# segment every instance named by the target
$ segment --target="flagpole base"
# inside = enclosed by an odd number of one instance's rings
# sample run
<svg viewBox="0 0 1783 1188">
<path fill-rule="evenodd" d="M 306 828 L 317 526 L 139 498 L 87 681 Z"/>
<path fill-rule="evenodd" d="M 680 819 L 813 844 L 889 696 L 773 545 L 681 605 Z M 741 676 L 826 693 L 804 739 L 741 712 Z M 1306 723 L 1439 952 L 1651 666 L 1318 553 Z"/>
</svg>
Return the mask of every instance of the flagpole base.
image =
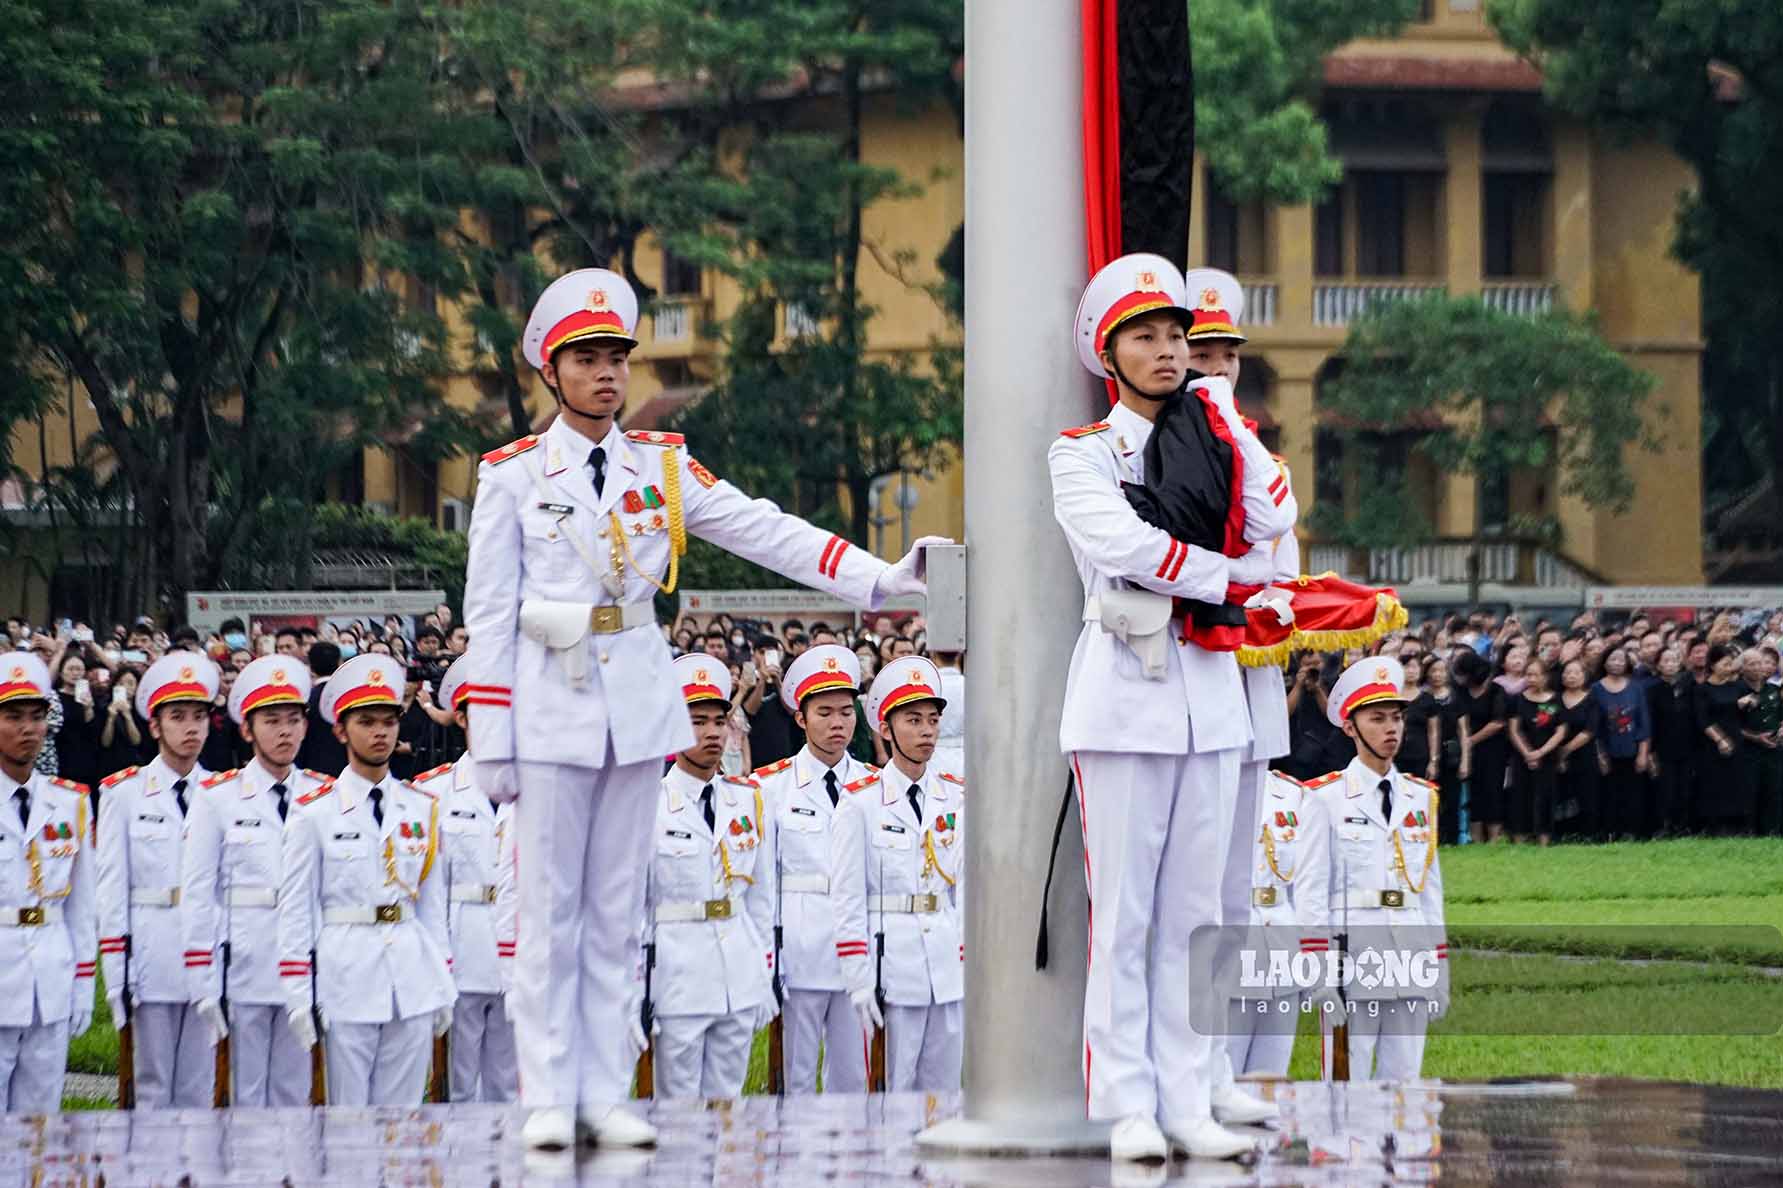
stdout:
<svg viewBox="0 0 1783 1188">
<path fill-rule="evenodd" d="M 1081 1119 L 1073 1120 L 991 1121 L 957 1118 L 942 1122 L 918 1133 L 914 1139 L 918 1150 L 928 1155 L 974 1157 L 997 1159 L 1040 1159 L 1071 1156 L 1109 1156 L 1112 1123 Z"/>
</svg>

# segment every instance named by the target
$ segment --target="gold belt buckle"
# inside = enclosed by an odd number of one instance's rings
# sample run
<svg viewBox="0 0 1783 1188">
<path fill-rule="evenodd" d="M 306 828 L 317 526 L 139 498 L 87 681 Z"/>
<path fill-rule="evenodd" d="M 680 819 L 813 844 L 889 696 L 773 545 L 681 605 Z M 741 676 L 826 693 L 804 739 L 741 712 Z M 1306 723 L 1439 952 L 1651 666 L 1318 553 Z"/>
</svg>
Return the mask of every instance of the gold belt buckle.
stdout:
<svg viewBox="0 0 1783 1188">
<path fill-rule="evenodd" d="M 39 927 L 44 925 L 46 913 L 42 905 L 18 908 L 18 925 L 28 927 Z"/>
<path fill-rule="evenodd" d="M 170 898 L 169 907 L 178 907 L 181 900 L 181 888 L 175 887 L 170 890 Z"/>
<path fill-rule="evenodd" d="M 1380 893 L 1380 903 L 1383 908 L 1404 908 L 1404 894 L 1402 890 L 1394 890 L 1385 890 Z"/>
<path fill-rule="evenodd" d="M 483 889 L 482 902 L 486 904 L 496 904 L 498 888 L 493 885 L 485 885 Z"/>
<path fill-rule="evenodd" d="M 713 899 L 705 902 L 705 919 L 710 920 L 729 919 L 732 914 L 732 906 L 729 899 Z"/>
<path fill-rule="evenodd" d="M 1272 907 L 1276 905 L 1277 899 L 1276 888 L 1272 887 L 1253 888 L 1253 905 L 1261 907 Z"/>
<path fill-rule="evenodd" d="M 911 900 L 911 910 L 915 913 L 932 913 L 938 911 L 938 897 L 935 893 L 913 894 Z"/>
<path fill-rule="evenodd" d="M 394 924 L 402 921 L 402 909 L 400 904 L 392 903 L 375 906 L 375 919 L 378 924 Z"/>
<path fill-rule="evenodd" d="M 603 634 L 619 632 L 623 627 L 623 607 L 615 605 L 609 606 L 594 606 L 590 613 L 590 631 Z"/>
</svg>

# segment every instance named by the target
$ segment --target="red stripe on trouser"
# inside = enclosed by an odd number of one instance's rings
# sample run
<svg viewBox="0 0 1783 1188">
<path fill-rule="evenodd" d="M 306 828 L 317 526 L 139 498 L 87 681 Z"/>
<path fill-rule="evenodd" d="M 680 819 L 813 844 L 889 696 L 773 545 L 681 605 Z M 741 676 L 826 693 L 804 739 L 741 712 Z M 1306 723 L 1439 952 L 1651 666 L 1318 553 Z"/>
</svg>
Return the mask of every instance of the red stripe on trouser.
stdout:
<svg viewBox="0 0 1783 1188">
<path fill-rule="evenodd" d="M 1085 803 L 1085 787 L 1078 758 L 1074 751 L 1071 761 L 1077 785 L 1080 810 L 1080 830 L 1082 837 L 1088 907 L 1086 913 L 1087 931 L 1086 954 L 1086 979 L 1093 954 L 1093 927 L 1094 905 L 1090 855 L 1087 833 L 1087 813 Z M 1090 1079 L 1093 1054 L 1088 1036 L 1087 1018 L 1084 1027 L 1084 1057 L 1083 1064 L 1085 1107 L 1087 1116 L 1090 1103 Z"/>
</svg>

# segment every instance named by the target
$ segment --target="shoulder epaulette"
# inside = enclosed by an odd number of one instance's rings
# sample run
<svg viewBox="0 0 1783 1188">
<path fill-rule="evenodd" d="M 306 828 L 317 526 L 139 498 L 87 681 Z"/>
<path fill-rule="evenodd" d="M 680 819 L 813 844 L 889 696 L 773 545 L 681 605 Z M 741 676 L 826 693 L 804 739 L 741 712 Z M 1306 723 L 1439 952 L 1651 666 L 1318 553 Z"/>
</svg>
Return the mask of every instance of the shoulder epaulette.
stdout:
<svg viewBox="0 0 1783 1188">
<path fill-rule="evenodd" d="M 105 777 L 100 784 L 101 789 L 108 789 L 121 782 L 134 776 L 139 773 L 140 768 L 136 766 L 131 766 Z"/>
<path fill-rule="evenodd" d="M 200 783 L 202 789 L 211 789 L 231 781 L 241 774 L 239 768 L 215 774 Z"/>
<path fill-rule="evenodd" d="M 950 773 L 943 772 L 939 774 L 939 778 L 943 780 L 957 785 L 963 788 L 965 784 L 963 777 Z"/>
<path fill-rule="evenodd" d="M 50 782 L 55 786 L 68 790 L 77 792 L 83 795 L 89 794 L 90 790 L 87 785 L 60 777 L 50 777 Z"/>
<path fill-rule="evenodd" d="M 757 768 L 751 773 L 754 778 L 760 779 L 777 774 L 791 766 L 793 759 L 789 756 L 774 763 Z"/>
<path fill-rule="evenodd" d="M 857 792 L 878 782 L 881 777 L 876 773 L 844 785 L 843 790 L 850 793 Z"/>
<path fill-rule="evenodd" d="M 882 770 L 877 766 L 870 763 L 863 763 L 863 766 L 870 772 L 877 774 Z"/>
<path fill-rule="evenodd" d="M 1110 422 L 1100 421 L 1090 424 L 1066 429 L 1061 431 L 1061 436 L 1074 439 L 1082 438 L 1103 432 L 1111 428 Z"/>
<path fill-rule="evenodd" d="M 1302 788 L 1311 786 L 1306 782 L 1298 779 L 1283 771 L 1277 770 L 1272 770 L 1269 774 L 1276 778 Z"/>
<path fill-rule="evenodd" d="M 1408 773 L 1400 772 L 1402 776 L 1413 783 L 1432 790 L 1436 790 L 1440 787 L 1437 783 L 1421 777 L 1411 775 Z"/>
<path fill-rule="evenodd" d="M 537 446 L 542 439 L 537 435 L 528 435 L 482 455 L 482 461 L 493 465 L 498 464 L 527 451 Z"/>
<path fill-rule="evenodd" d="M 754 778 L 747 776 L 740 776 L 726 775 L 722 777 L 723 781 L 732 785 L 755 788 L 759 786 Z"/>
<path fill-rule="evenodd" d="M 309 792 L 297 798 L 296 804 L 306 806 L 332 791 L 335 783 L 331 780 L 325 780 L 321 785 Z"/>
<path fill-rule="evenodd" d="M 685 436 L 679 433 L 639 430 L 628 430 L 625 435 L 628 440 L 642 444 L 665 446 L 681 446 L 685 444 Z"/>
<path fill-rule="evenodd" d="M 304 774 L 315 780 L 324 783 L 332 783 L 335 777 L 329 775 L 312 769 L 302 769 Z"/>
<path fill-rule="evenodd" d="M 1342 778 L 1343 772 L 1339 771 L 1326 774 L 1304 782 L 1302 786 L 1310 790 L 1320 788 L 1333 783 Z"/>
<path fill-rule="evenodd" d="M 452 770 L 453 764 L 448 763 L 440 765 L 435 768 L 412 777 L 412 782 L 417 785 L 425 781 L 430 780 Z"/>
</svg>

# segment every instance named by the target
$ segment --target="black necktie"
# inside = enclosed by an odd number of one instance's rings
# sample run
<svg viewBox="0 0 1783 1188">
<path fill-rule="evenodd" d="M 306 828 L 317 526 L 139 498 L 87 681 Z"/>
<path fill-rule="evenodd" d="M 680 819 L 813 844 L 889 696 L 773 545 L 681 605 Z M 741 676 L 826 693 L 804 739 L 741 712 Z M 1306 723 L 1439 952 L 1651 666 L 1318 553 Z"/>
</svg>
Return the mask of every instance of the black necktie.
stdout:
<svg viewBox="0 0 1783 1188">
<path fill-rule="evenodd" d="M 174 781 L 173 788 L 177 805 L 183 818 L 186 814 L 188 807 L 186 793 L 188 785 L 187 779 L 182 778 Z"/>
<path fill-rule="evenodd" d="M 913 783 L 909 788 L 907 795 L 917 821 L 920 827 L 923 819 L 922 808 L 922 794 L 920 785 Z"/>
<path fill-rule="evenodd" d="M 839 792 L 835 773 L 833 769 L 825 772 L 824 781 L 828 795 L 833 807 L 839 803 Z"/>
<path fill-rule="evenodd" d="M 601 495 L 604 484 L 606 465 L 606 456 L 603 446 L 595 446 L 591 451 L 587 463 L 590 470 L 593 485 L 597 498 Z"/>
<path fill-rule="evenodd" d="M 28 828 L 28 822 L 31 800 L 30 795 L 26 787 L 20 786 L 13 795 L 12 799 L 16 801 L 21 830 Z"/>
<path fill-rule="evenodd" d="M 288 809 L 288 786 L 281 782 L 276 782 L 271 789 L 277 799 L 277 811 L 281 820 L 286 820 Z"/>
<path fill-rule="evenodd" d="M 381 786 L 373 786 L 369 793 L 369 800 L 376 825 L 381 828 L 383 821 L 383 811 L 382 802 L 384 793 Z"/>
<path fill-rule="evenodd" d="M 1378 785 L 1381 797 L 1381 808 L 1382 818 L 1391 826 L 1392 803 L 1392 784 L 1390 780 L 1383 778 Z"/>
<path fill-rule="evenodd" d="M 710 831 L 715 829 L 714 787 L 709 783 L 703 786 L 700 796 L 703 818 Z"/>
</svg>

